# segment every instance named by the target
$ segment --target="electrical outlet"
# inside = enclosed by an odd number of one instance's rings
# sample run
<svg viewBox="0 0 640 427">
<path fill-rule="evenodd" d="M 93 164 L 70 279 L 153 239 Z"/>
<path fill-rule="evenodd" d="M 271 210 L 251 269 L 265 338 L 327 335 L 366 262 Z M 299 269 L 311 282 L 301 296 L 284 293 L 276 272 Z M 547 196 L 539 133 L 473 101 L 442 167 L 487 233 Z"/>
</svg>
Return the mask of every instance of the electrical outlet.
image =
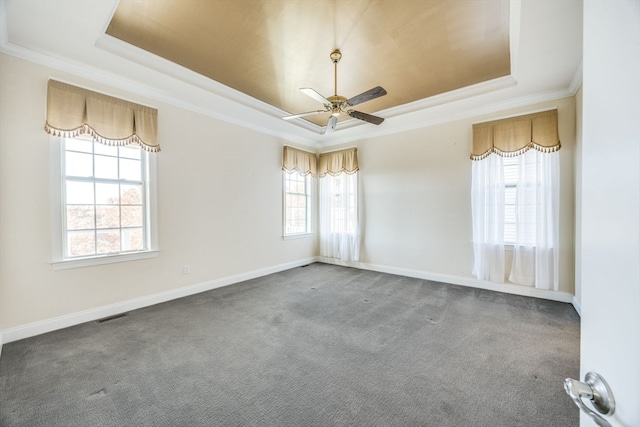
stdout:
<svg viewBox="0 0 640 427">
<path fill-rule="evenodd" d="M 189 265 L 184 265 L 183 268 L 183 274 L 190 274 L 191 270 Z"/>
</svg>

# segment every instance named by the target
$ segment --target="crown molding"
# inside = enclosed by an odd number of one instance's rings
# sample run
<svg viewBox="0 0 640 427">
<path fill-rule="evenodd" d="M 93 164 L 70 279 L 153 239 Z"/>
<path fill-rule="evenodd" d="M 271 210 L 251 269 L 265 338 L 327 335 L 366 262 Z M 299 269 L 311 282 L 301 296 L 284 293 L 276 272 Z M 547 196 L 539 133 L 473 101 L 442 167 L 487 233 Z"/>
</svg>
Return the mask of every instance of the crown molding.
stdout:
<svg viewBox="0 0 640 427">
<path fill-rule="evenodd" d="M 209 79 L 207 83 L 212 87 L 218 86 L 215 91 L 207 90 L 216 101 L 211 103 L 217 107 L 226 105 L 234 114 L 222 113 L 220 108 L 205 108 L 164 90 L 144 84 L 135 81 L 110 72 L 65 58 L 55 56 L 13 43 L 9 40 L 6 22 L 5 2 L 0 0 L 0 52 L 11 56 L 106 85 L 137 95 L 223 121 L 289 141 L 313 148 L 317 148 L 322 127 L 309 123 L 313 127 L 305 132 L 286 130 L 291 129 L 286 122 L 281 124 L 279 119 L 274 121 L 274 113 L 269 114 L 265 111 L 277 109 Z M 190 80 L 181 80 L 180 82 L 195 86 L 202 90 L 204 88 L 194 83 L 195 77 Z M 251 100 L 238 101 L 243 96 Z M 174 80 L 179 81 L 176 77 L 169 75 Z M 203 76 L 198 75 L 203 81 Z M 141 54 L 141 50 L 135 54 Z"/>
<path fill-rule="evenodd" d="M 510 33 L 512 74 L 381 111 L 376 113 L 386 119 L 382 126 L 374 126 L 359 120 L 351 119 L 338 122 L 335 132 L 329 135 L 322 135 L 323 128 L 301 118 L 289 121 L 281 120 L 289 113 L 123 41 L 102 32 L 93 45 L 101 60 L 122 61 L 121 69 L 126 69 L 127 64 L 132 64 L 138 72 L 137 81 L 134 73 L 126 76 L 116 71 L 110 71 L 65 57 L 58 56 L 12 43 L 9 39 L 5 0 L 0 0 L 0 52 L 144 97 L 262 133 L 315 150 L 322 148 L 383 136 L 538 103 L 574 95 L 582 83 L 582 64 L 578 67 L 568 89 L 518 96 L 517 66 L 520 34 L 521 0 L 511 0 Z M 154 73 L 155 84 L 141 80 L 139 70 L 148 70 Z M 491 95 L 504 90 L 515 95 L 508 99 L 497 99 L 505 95 Z"/>
<path fill-rule="evenodd" d="M 509 110 L 570 97 L 574 95 L 569 89 L 558 90 L 545 92 L 477 106 L 465 106 L 460 103 L 453 103 L 437 106 L 401 116 L 385 121 L 385 127 L 379 131 L 366 134 L 353 134 L 343 133 L 336 135 L 329 141 L 322 144 L 323 148 L 356 142 L 365 139 L 370 139 L 437 125 L 450 122 L 503 112 Z"/>
<path fill-rule="evenodd" d="M 574 96 L 580 88 L 582 84 L 583 74 L 583 61 L 580 61 L 580 63 L 577 68 L 571 81 L 569 86 L 569 90 Z"/>
</svg>

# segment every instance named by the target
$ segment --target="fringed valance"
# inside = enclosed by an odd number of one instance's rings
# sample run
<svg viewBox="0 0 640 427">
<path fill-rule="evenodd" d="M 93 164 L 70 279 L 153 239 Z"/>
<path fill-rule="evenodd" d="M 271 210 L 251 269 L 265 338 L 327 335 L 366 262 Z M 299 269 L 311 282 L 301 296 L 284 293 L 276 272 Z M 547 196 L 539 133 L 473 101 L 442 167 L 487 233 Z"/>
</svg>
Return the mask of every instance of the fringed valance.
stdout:
<svg viewBox="0 0 640 427">
<path fill-rule="evenodd" d="M 321 178 L 328 174 L 334 176 L 338 175 L 344 172 L 348 174 L 352 174 L 358 171 L 357 148 L 353 148 L 344 150 L 320 154 L 319 161 L 318 173 Z"/>
<path fill-rule="evenodd" d="M 157 110 L 152 108 L 140 105 L 84 89 L 53 80 L 48 80 L 47 113 L 45 131 L 52 135 L 64 137 L 73 137 L 86 134 L 103 144 L 120 146 L 134 143 L 151 152 L 157 152 L 161 150 L 157 140 Z"/>
<path fill-rule="evenodd" d="M 317 176 L 317 159 L 316 154 L 293 148 L 294 147 L 284 146 L 283 155 L 283 170 L 290 172 L 296 171 L 305 176 L 310 174 L 315 177 Z"/>
<path fill-rule="evenodd" d="M 473 124 L 473 142 L 471 160 L 481 160 L 493 153 L 505 157 L 515 157 L 531 149 L 547 153 L 558 151 L 561 147 L 558 133 L 557 110 L 548 111 L 477 124 Z"/>
</svg>

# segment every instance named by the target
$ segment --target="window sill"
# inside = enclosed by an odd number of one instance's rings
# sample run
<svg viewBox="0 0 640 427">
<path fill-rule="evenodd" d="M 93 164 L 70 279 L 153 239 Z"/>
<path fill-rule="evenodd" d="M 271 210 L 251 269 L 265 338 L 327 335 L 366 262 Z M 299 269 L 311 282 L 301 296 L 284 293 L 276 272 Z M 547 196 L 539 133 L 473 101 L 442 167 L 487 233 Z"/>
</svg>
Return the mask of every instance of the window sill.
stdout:
<svg viewBox="0 0 640 427">
<path fill-rule="evenodd" d="M 314 233 L 302 233 L 298 234 L 294 234 L 282 236 L 282 239 L 285 240 L 291 240 L 298 239 L 309 238 L 313 237 Z"/>
<path fill-rule="evenodd" d="M 158 256 L 159 252 L 158 250 L 150 250 L 141 252 L 122 254 L 100 256 L 57 261 L 52 261 L 51 264 L 54 270 L 61 270 L 79 268 L 108 264 L 154 258 Z"/>
</svg>

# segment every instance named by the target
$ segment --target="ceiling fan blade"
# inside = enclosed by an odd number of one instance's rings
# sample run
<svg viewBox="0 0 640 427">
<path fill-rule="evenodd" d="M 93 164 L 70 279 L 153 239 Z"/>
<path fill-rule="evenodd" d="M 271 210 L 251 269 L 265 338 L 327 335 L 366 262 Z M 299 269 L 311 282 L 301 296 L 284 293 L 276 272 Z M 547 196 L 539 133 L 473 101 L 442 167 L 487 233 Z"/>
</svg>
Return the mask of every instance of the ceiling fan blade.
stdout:
<svg viewBox="0 0 640 427">
<path fill-rule="evenodd" d="M 347 100 L 347 103 L 352 106 L 354 106 L 367 101 L 386 95 L 387 93 L 385 89 L 379 86 L 371 89 L 353 97 Z"/>
<path fill-rule="evenodd" d="M 349 110 L 348 113 L 351 117 L 365 121 L 376 125 L 380 125 L 385 119 L 377 116 L 375 116 L 365 113 L 353 110 Z"/>
<path fill-rule="evenodd" d="M 338 119 L 337 116 L 330 116 L 326 126 L 323 130 L 322 134 L 332 134 L 335 129 L 336 124 Z"/>
<path fill-rule="evenodd" d="M 311 111 L 297 114 L 291 115 L 282 118 L 285 120 L 291 120 L 296 118 L 303 117 L 309 115 L 326 112 L 326 110 L 314 110 L 316 111 Z"/>
<path fill-rule="evenodd" d="M 301 91 L 305 94 L 319 102 L 323 104 L 331 104 L 331 102 L 312 88 L 300 88 Z"/>
</svg>

